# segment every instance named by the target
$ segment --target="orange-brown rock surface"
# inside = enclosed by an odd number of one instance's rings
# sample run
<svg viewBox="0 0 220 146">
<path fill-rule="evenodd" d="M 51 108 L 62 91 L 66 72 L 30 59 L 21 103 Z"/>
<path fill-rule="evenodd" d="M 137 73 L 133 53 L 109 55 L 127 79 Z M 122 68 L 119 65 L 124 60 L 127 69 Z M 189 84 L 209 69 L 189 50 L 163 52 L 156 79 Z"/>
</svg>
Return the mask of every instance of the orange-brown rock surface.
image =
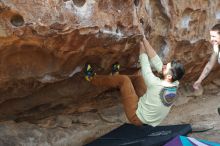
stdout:
<svg viewBox="0 0 220 146">
<path fill-rule="evenodd" d="M 52 115 L 74 113 L 89 111 L 94 109 L 106 107 L 114 104 L 115 99 L 111 97 L 106 99 L 101 99 L 100 96 L 106 89 L 100 89 L 93 87 L 83 79 L 83 75 L 82 68 L 86 62 L 92 63 L 95 67 L 97 73 L 106 74 L 110 71 L 111 64 L 116 61 L 120 62 L 123 72 L 131 74 L 137 69 L 140 36 L 133 16 L 136 11 L 139 18 L 144 21 L 145 32 L 149 40 L 164 62 L 166 62 L 173 58 L 182 60 L 186 67 L 186 73 L 185 78 L 182 83 L 189 83 L 198 77 L 209 57 L 211 52 L 211 48 L 209 42 L 209 29 L 220 20 L 220 0 L 118 0 L 0 0 L 0 112 L 0 120 L 15 120 L 20 121 L 27 120 L 32 122 Z M 207 82 L 219 77 L 219 67 L 216 67 L 209 77 Z"/>
</svg>

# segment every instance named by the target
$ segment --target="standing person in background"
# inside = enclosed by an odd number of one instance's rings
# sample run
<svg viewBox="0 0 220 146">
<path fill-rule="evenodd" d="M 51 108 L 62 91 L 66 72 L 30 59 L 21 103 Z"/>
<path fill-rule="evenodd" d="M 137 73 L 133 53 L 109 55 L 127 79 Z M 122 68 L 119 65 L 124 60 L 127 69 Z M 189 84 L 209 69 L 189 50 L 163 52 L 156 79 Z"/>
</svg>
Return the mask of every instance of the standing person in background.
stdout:
<svg viewBox="0 0 220 146">
<path fill-rule="evenodd" d="M 202 82 L 209 74 L 217 61 L 218 60 L 219 65 L 220 63 L 220 55 L 219 51 L 220 45 L 220 24 L 215 24 L 217 25 L 214 25 L 210 31 L 211 43 L 213 47 L 213 52 L 210 58 L 210 59 L 206 65 L 197 81 L 193 84 L 194 89 L 197 90 L 201 88 L 202 87 L 201 84 Z M 220 116 L 220 108 L 218 108 L 218 112 Z"/>
</svg>

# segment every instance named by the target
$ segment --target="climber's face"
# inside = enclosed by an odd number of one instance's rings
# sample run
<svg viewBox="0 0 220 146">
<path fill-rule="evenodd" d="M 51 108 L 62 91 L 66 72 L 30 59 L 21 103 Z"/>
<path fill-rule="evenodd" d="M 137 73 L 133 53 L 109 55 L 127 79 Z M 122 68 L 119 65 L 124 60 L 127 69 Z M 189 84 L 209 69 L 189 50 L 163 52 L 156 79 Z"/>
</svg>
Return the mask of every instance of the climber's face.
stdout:
<svg viewBox="0 0 220 146">
<path fill-rule="evenodd" d="M 220 32 L 216 31 L 210 31 L 210 33 L 211 41 L 212 45 L 220 45 Z"/>
<path fill-rule="evenodd" d="M 171 67 L 171 62 L 167 63 L 169 64 L 163 65 L 162 70 L 162 72 L 163 76 L 167 76 L 165 75 L 169 74 Z"/>
<path fill-rule="evenodd" d="M 171 82 L 172 80 L 172 75 L 171 66 L 171 62 L 167 63 L 169 64 L 163 65 L 162 72 L 163 76 L 163 80 L 164 79 L 167 81 Z"/>
</svg>

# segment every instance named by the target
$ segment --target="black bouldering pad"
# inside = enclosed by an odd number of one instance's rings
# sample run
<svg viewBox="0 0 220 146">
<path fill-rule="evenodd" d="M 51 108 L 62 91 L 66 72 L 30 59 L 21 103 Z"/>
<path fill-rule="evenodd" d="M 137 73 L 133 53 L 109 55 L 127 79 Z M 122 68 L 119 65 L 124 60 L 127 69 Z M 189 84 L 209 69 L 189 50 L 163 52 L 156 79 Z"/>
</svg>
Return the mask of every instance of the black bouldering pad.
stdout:
<svg viewBox="0 0 220 146">
<path fill-rule="evenodd" d="M 140 127 L 135 126 L 131 124 L 123 124 L 123 125 L 117 128 L 103 136 L 84 146 L 160 146 L 164 144 L 173 138 L 179 135 L 185 135 L 192 131 L 190 124 L 175 125 L 161 126 L 153 127 L 148 125 L 144 125 Z"/>
</svg>

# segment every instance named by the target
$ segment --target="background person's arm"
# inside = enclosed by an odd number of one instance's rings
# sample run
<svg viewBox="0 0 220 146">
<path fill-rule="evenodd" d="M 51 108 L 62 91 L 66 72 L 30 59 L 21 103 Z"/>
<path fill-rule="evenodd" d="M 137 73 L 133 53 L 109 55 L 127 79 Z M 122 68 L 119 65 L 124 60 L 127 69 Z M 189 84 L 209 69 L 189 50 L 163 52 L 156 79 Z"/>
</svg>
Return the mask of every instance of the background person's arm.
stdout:
<svg viewBox="0 0 220 146">
<path fill-rule="evenodd" d="M 201 74 L 198 80 L 194 83 L 193 88 L 194 86 L 194 89 L 198 90 L 201 85 L 202 81 L 206 78 L 211 71 L 215 64 L 217 60 L 217 55 L 214 51 L 209 61 L 206 65 Z"/>
</svg>

